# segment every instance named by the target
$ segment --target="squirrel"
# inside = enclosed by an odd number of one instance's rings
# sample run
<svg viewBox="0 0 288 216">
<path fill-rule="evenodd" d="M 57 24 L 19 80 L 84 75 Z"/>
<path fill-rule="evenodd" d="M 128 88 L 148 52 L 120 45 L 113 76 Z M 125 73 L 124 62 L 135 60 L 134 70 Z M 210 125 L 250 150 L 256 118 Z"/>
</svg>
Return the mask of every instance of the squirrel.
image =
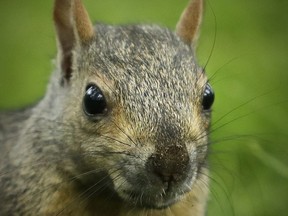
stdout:
<svg viewBox="0 0 288 216">
<path fill-rule="evenodd" d="M 211 109 L 214 99 L 214 92 L 204 71 L 197 63 L 195 52 L 203 11 L 203 0 L 191 0 L 180 17 L 175 32 L 157 25 L 140 24 L 120 25 L 92 24 L 81 0 L 55 0 L 53 11 L 58 51 L 55 69 L 49 82 L 45 96 L 33 106 L 14 111 L 1 111 L 0 116 L 0 215 L 47 216 L 53 215 L 90 216 L 161 216 L 205 216 L 209 194 L 209 170 L 207 162 Z"/>
</svg>

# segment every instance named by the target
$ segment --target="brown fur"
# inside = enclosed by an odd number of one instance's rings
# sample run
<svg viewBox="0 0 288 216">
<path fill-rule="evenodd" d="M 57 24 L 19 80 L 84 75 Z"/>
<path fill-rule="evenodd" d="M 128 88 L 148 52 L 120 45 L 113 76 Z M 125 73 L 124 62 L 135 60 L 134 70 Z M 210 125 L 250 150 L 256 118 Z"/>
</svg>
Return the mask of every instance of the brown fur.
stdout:
<svg viewBox="0 0 288 216">
<path fill-rule="evenodd" d="M 0 163 L 0 215 L 18 215 L 133 216 L 204 216 L 208 194 L 208 171 L 207 167 L 208 137 L 211 114 L 210 110 L 203 110 L 203 96 L 208 80 L 202 68 L 197 65 L 193 46 L 202 15 L 202 0 L 191 1 L 178 23 L 177 33 L 155 25 L 138 25 L 114 26 L 99 24 L 93 27 L 86 11 L 80 0 L 55 0 L 54 19 L 57 36 L 58 52 L 56 68 L 52 76 L 44 98 L 34 106 L 20 111 L 0 114 Z M 107 105 L 101 114 L 91 115 L 85 111 L 84 98 L 87 88 L 91 83 L 101 89 Z"/>
</svg>

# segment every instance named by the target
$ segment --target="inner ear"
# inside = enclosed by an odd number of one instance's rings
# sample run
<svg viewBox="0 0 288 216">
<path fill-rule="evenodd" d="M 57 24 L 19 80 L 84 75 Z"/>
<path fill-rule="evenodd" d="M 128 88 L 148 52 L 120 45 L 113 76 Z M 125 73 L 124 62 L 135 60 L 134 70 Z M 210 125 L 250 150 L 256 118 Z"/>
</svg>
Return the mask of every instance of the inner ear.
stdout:
<svg viewBox="0 0 288 216">
<path fill-rule="evenodd" d="M 67 81 L 68 83 L 73 73 L 72 65 L 73 63 L 73 51 L 78 45 L 78 47 L 90 40 L 94 35 L 94 31 L 93 26 L 88 14 L 81 1 L 82 0 L 55 0 L 54 9 L 54 22 L 56 31 L 56 35 L 58 48 L 58 62 L 62 75 L 62 81 Z"/>
<path fill-rule="evenodd" d="M 66 81 L 64 80 L 69 81 L 72 75 L 72 52 L 68 52 L 70 53 L 63 54 L 63 56 L 61 62 L 61 71 L 63 76 L 62 77 L 61 83 L 63 83 Z"/>
</svg>

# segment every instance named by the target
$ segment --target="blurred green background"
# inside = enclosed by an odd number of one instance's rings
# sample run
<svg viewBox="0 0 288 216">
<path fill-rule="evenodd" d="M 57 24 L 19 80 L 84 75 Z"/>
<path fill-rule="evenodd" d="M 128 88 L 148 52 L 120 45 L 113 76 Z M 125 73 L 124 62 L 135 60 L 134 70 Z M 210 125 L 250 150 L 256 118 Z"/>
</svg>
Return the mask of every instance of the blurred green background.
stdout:
<svg viewBox="0 0 288 216">
<path fill-rule="evenodd" d="M 216 32 L 216 43 L 206 69 L 216 93 L 216 100 L 214 108 L 212 142 L 210 157 L 211 175 L 211 198 L 209 204 L 209 215 L 214 216 L 236 215 L 241 216 L 284 216 L 288 215 L 288 151 L 287 147 L 288 131 L 288 99 L 287 95 L 288 71 L 288 1 L 282 0 L 273 1 L 269 0 L 243 0 L 239 1 L 217 0 L 210 0 L 206 7 L 202 30 L 197 52 L 200 64 L 205 65 L 212 49 L 214 36 Z M 38 1 L 0 0 L 0 109 L 21 107 L 34 102 L 43 96 L 53 65 L 53 60 L 56 50 L 53 25 L 51 17 L 53 1 Z M 139 22 L 156 23 L 167 26 L 173 29 L 188 0 L 148 0 L 144 1 L 134 0 L 86 0 L 85 3 L 92 19 L 114 24 Z M 215 20 L 211 7 L 216 16 Z M 215 24 L 218 28 L 215 33 Z"/>
</svg>

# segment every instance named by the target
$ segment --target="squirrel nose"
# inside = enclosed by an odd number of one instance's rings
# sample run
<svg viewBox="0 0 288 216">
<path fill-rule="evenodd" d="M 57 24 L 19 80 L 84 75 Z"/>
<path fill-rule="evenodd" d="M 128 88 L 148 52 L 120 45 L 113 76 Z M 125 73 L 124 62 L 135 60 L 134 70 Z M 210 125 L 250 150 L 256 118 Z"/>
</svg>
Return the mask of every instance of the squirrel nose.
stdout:
<svg viewBox="0 0 288 216">
<path fill-rule="evenodd" d="M 180 182 L 186 178 L 187 174 L 186 174 L 189 169 L 189 157 L 187 151 L 185 151 L 176 146 L 170 146 L 160 153 L 156 153 L 151 155 L 148 159 L 146 165 L 147 169 L 160 179 L 166 187 L 168 190 L 171 185 L 176 184 Z"/>
</svg>

